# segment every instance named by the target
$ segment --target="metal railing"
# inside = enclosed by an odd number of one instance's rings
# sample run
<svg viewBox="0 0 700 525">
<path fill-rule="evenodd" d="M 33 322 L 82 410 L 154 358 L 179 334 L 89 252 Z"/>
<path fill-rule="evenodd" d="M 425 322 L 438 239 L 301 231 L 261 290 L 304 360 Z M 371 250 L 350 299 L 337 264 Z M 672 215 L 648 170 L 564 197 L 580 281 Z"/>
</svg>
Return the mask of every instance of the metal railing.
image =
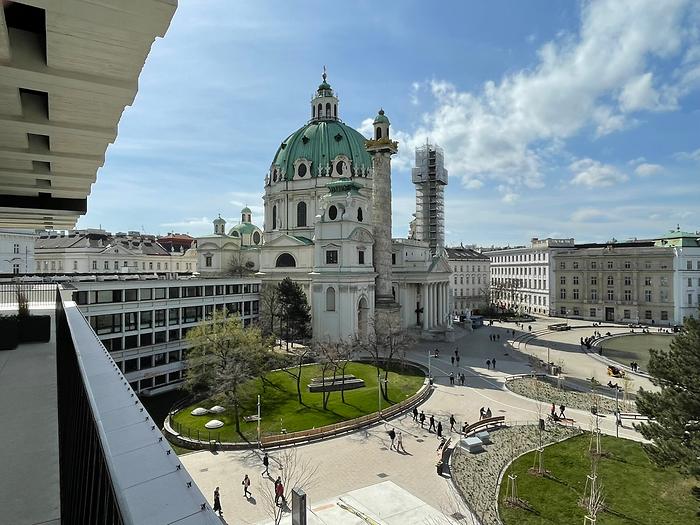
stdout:
<svg viewBox="0 0 700 525">
<path fill-rule="evenodd" d="M 17 307 L 19 302 L 20 297 L 25 298 L 29 306 L 54 306 L 56 302 L 56 295 L 57 285 L 49 283 L 6 283 L 0 283 L 0 305 L 7 307 Z"/>
<path fill-rule="evenodd" d="M 214 525 L 220 522 L 166 440 L 77 306 L 59 291 L 56 301 L 56 320 L 57 390 L 61 517 L 63 522 L 79 524 L 130 525 L 185 522 L 193 524 Z"/>
</svg>

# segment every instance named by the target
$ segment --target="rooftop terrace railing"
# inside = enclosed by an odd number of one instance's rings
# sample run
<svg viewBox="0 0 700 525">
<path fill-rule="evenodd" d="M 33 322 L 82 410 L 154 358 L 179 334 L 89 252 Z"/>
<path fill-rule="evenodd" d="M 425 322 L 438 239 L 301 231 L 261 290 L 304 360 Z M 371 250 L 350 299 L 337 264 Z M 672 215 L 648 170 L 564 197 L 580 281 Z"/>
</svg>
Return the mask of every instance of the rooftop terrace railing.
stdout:
<svg viewBox="0 0 700 525">
<path fill-rule="evenodd" d="M 136 395 L 75 304 L 53 286 L 56 309 L 56 344 L 61 522 L 73 524 L 135 525 L 162 523 L 186 523 L 190 525 L 212 525 L 221 523 Z"/>
</svg>

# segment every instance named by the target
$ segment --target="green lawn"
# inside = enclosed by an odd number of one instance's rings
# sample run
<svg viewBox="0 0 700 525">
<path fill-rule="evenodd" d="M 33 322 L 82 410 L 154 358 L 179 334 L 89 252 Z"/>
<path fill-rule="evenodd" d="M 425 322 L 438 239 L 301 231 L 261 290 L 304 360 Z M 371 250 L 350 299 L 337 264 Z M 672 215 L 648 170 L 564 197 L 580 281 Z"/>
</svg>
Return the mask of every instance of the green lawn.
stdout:
<svg viewBox="0 0 700 525">
<path fill-rule="evenodd" d="M 378 407 L 377 369 L 370 364 L 350 363 L 344 372 L 365 380 L 365 387 L 345 392 L 345 404 L 341 400 L 341 392 L 331 393 L 327 411 L 322 409 L 322 393 L 309 393 L 307 386 L 311 378 L 322 376 L 319 365 L 303 366 L 302 381 L 302 394 L 304 405 L 298 403 L 295 378 L 282 370 L 268 373 L 267 378 L 272 384 L 263 383 L 260 379 L 252 380 L 247 386 L 245 406 L 240 415 L 246 416 L 256 414 L 256 394 L 261 394 L 262 435 L 278 434 L 283 428 L 290 432 L 318 427 L 376 412 Z M 217 403 L 206 399 L 178 412 L 172 420 L 180 426 L 180 432 L 186 436 L 197 437 L 198 429 L 200 439 L 217 439 L 223 442 L 242 441 L 243 437 L 235 433 L 234 415 L 232 409 L 218 415 L 192 416 L 190 411 L 199 406 L 209 408 Z M 389 373 L 389 393 L 390 403 L 382 400 L 383 408 L 403 400 L 415 393 L 424 382 L 424 374 L 414 367 L 408 367 L 400 373 L 394 372 Z M 241 429 L 246 439 L 256 441 L 256 423 L 241 421 Z M 210 431 L 203 427 L 208 420 L 216 418 L 224 422 L 225 426 L 218 430 Z"/>
<path fill-rule="evenodd" d="M 607 512 L 598 515 L 597 525 L 685 525 L 697 522 L 698 503 L 689 492 L 695 481 L 683 477 L 672 469 L 661 469 L 652 464 L 639 443 L 607 436 L 602 436 L 602 449 L 609 455 L 600 460 L 598 481 L 602 482 Z M 588 453 L 590 434 L 585 434 L 546 448 L 544 453 L 545 467 L 555 479 L 542 478 L 531 475 L 527 471 L 533 464 L 533 453 L 529 453 L 515 461 L 512 468 L 517 475 L 518 496 L 529 503 L 534 512 L 506 507 L 503 503 L 506 483 L 502 484 L 498 507 L 505 525 L 566 525 L 583 523 L 584 511 L 577 503 L 585 487 L 586 476 L 590 471 L 590 457 Z"/>
<path fill-rule="evenodd" d="M 623 336 L 611 338 L 602 342 L 603 350 L 603 355 L 626 365 L 633 361 L 637 362 L 642 370 L 648 370 L 649 354 L 649 349 L 653 348 L 666 351 L 670 349 L 670 344 L 673 339 L 672 335 L 648 334 L 631 334 Z"/>
</svg>

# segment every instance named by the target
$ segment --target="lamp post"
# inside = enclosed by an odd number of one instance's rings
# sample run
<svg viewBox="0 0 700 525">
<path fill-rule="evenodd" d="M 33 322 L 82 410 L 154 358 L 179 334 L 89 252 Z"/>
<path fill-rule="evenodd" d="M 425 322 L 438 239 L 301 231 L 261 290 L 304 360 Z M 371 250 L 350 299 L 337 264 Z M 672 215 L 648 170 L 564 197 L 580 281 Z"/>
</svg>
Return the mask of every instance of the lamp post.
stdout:
<svg viewBox="0 0 700 525">
<path fill-rule="evenodd" d="M 615 391 L 616 397 L 615 395 L 616 407 L 616 437 L 619 438 L 619 424 L 620 420 L 619 405 L 618 399 L 619 393 L 617 386 L 615 387 Z"/>
<path fill-rule="evenodd" d="M 428 377 L 430 383 L 432 377 L 431 374 L 431 354 L 430 349 L 427 350 L 428 356 Z"/>
<path fill-rule="evenodd" d="M 258 393 L 257 398 L 257 439 L 259 447 L 261 443 L 261 427 L 260 429 L 261 421 L 261 397 Z"/>
</svg>

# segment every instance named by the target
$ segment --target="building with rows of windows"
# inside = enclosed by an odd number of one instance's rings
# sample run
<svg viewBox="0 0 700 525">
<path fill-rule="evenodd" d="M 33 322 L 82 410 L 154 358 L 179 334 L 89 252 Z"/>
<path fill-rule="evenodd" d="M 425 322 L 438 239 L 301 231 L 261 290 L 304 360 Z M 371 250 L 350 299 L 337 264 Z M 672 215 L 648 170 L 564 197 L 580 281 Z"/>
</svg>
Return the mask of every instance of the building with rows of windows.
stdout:
<svg viewBox="0 0 700 525">
<path fill-rule="evenodd" d="M 163 247 L 157 240 L 155 236 L 133 231 L 113 234 L 100 229 L 86 229 L 63 232 L 53 231 L 40 233 L 35 243 L 35 272 L 42 274 L 112 274 L 116 272 L 124 274 L 155 273 L 166 272 L 180 274 L 196 272 L 198 260 L 194 249 L 182 250 L 173 246 L 170 250 Z"/>
<path fill-rule="evenodd" d="M 72 281 L 63 287 L 72 290 L 74 300 L 135 391 L 144 394 L 157 394 L 180 386 L 185 368 L 184 360 L 188 345 L 185 339 L 188 330 L 213 314 L 214 310 L 223 310 L 240 315 L 246 326 L 258 318 L 260 280 L 247 278 L 166 279 L 131 280 L 123 276 L 104 276 L 101 281 Z"/>
<path fill-rule="evenodd" d="M 35 234 L 33 230 L 11 229 L 0 231 L 0 273 L 5 274 L 25 274 L 33 271 L 35 266 L 34 257 L 34 246 Z"/>
<path fill-rule="evenodd" d="M 484 252 L 490 259 L 491 302 L 503 310 L 510 309 L 523 313 L 531 314 L 550 315 L 552 311 L 550 303 L 550 288 L 553 276 L 553 268 L 551 264 L 551 258 L 557 252 L 574 247 L 574 239 L 543 239 L 533 238 L 529 247 L 520 247 L 500 249 Z"/>
<path fill-rule="evenodd" d="M 490 289 L 489 274 L 490 258 L 481 252 L 464 246 L 446 248 L 447 257 L 452 271 L 452 279 L 450 285 L 453 302 L 453 313 L 457 315 L 465 315 L 476 309 L 486 306 L 490 303 L 489 295 Z"/>
</svg>

